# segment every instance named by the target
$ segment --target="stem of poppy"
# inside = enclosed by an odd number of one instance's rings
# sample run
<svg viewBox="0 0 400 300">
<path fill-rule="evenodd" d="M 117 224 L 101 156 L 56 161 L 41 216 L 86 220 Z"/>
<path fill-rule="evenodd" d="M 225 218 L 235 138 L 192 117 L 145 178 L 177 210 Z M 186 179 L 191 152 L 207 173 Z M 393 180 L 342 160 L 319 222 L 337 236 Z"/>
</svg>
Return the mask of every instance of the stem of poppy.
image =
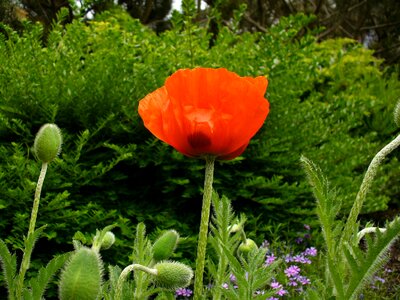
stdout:
<svg viewBox="0 0 400 300">
<path fill-rule="evenodd" d="M 211 204 L 212 194 L 212 185 L 213 181 L 214 167 L 215 157 L 211 156 L 207 156 L 206 158 L 205 177 L 201 218 L 199 235 L 197 251 L 196 266 L 195 272 L 194 295 L 194 300 L 198 300 L 202 298 L 203 284 L 203 277 L 205 262 L 209 221 Z"/>
<path fill-rule="evenodd" d="M 38 180 L 34 197 L 34 201 L 31 216 L 28 232 L 27 238 L 25 240 L 25 247 L 20 267 L 19 276 L 16 285 L 16 297 L 22 297 L 22 295 L 24 284 L 24 278 L 26 273 L 30 266 L 31 255 L 32 253 L 34 241 L 30 242 L 33 244 L 28 244 L 31 237 L 35 232 L 35 228 L 37 216 L 39 208 L 40 197 L 42 188 L 47 171 L 48 163 L 43 162 L 40 174 Z"/>
</svg>

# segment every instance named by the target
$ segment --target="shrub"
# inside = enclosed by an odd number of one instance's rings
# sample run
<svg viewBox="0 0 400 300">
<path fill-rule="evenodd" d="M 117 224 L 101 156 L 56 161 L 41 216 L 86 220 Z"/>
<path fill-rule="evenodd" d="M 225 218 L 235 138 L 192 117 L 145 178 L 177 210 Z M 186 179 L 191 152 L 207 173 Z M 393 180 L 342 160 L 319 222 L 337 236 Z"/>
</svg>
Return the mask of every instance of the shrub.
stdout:
<svg viewBox="0 0 400 300">
<path fill-rule="evenodd" d="M 15 248 L 20 247 L 22 234 L 26 229 L 38 166 L 31 152 L 33 135 L 43 123 L 56 122 L 64 134 L 63 154 L 55 161 L 47 180 L 37 225 L 49 224 L 45 232 L 49 241 L 38 243 L 56 250 L 70 241 L 72 233 L 79 230 L 85 235 L 106 224 L 117 223 L 125 241 L 134 237 L 134 224 L 145 221 L 149 228 L 175 228 L 185 236 L 197 232 L 203 176 L 203 162 L 185 158 L 166 145 L 154 139 L 143 126 L 137 115 L 137 101 L 164 83 L 165 78 L 177 69 L 199 66 L 227 68 L 243 76 L 267 75 L 270 81 L 267 97 L 271 104 L 271 113 L 264 127 L 253 140 L 242 157 L 218 167 L 214 185 L 217 191 L 233 200 L 234 208 L 248 213 L 250 237 L 267 235 L 273 224 L 282 223 L 302 226 L 306 218 L 312 219 L 314 203 L 299 162 L 302 153 L 319 162 L 335 186 L 343 186 L 342 194 L 346 196 L 342 209 L 348 210 L 372 153 L 382 146 L 394 129 L 391 119 L 392 110 L 400 90 L 399 82 L 380 68 L 380 62 L 359 44 L 349 40 L 331 40 L 317 44 L 314 31 L 299 35 L 301 28 L 313 19 L 303 15 L 284 18 L 267 33 L 237 33 L 234 27 L 222 26 L 213 48 L 209 48 L 209 35 L 205 28 L 192 23 L 190 16 L 175 13 L 172 18 L 173 30 L 157 35 L 122 12 L 107 12 L 86 24 L 76 20 L 64 28 L 57 22 L 49 34 L 46 46 L 42 44 L 42 27 L 29 23 L 21 36 L 6 27 L 7 36 L 0 35 L 0 206 L 2 217 L 0 223 L 1 237 Z M 366 203 L 366 211 L 384 210 L 398 189 L 390 184 L 398 174 L 399 163 L 394 157 L 387 167 L 389 171 L 378 184 L 387 190 L 379 195 L 372 194 Z M 130 244 L 118 240 L 110 255 L 129 249 Z M 189 256 L 193 255 L 192 239 L 188 239 L 187 249 L 181 248 Z"/>
</svg>

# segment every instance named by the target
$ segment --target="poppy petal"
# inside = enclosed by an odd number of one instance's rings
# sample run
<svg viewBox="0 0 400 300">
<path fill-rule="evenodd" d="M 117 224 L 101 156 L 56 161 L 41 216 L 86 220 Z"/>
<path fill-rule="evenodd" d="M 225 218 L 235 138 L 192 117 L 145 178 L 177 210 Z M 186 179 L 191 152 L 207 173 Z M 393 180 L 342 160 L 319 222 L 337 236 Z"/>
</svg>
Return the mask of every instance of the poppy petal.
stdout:
<svg viewBox="0 0 400 300">
<path fill-rule="evenodd" d="M 262 126 L 269 112 L 269 103 L 264 97 L 268 82 L 265 77 L 241 77 L 236 74 L 225 69 L 196 68 L 179 70 L 166 79 L 165 86 L 151 93 L 139 102 L 139 113 L 143 120 L 146 127 L 157 137 L 187 156 L 196 157 L 207 155 L 214 155 L 220 159 L 231 159 L 241 154 L 246 148 L 250 140 Z"/>
</svg>

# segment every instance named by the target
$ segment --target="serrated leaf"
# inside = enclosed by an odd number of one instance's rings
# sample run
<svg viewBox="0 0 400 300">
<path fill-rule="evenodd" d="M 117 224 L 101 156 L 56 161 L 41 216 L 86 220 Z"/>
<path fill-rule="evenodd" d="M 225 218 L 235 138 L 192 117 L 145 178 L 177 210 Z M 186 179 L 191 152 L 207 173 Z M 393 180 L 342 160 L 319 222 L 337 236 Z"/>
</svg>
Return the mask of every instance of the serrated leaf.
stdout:
<svg viewBox="0 0 400 300">
<path fill-rule="evenodd" d="M 8 249 L 5 243 L 1 238 L 0 240 L 0 259 L 2 267 L 5 280 L 7 284 L 8 292 L 11 293 L 14 289 L 14 285 L 16 273 L 16 258 L 15 254 L 11 254 Z"/>
<path fill-rule="evenodd" d="M 348 266 L 350 270 L 351 274 L 351 276 L 357 276 L 359 271 L 359 267 L 357 261 L 357 259 L 353 256 L 353 252 L 352 249 L 348 249 L 351 247 L 347 244 L 345 246 L 344 244 L 343 252 L 345 256 L 348 263 Z"/>
<path fill-rule="evenodd" d="M 400 235 L 400 218 L 397 218 L 388 225 L 385 232 L 381 232 L 377 229 L 375 241 L 373 243 L 371 239 L 367 239 L 367 249 L 365 255 L 361 256 L 362 251 L 356 253 L 359 267 L 357 276 L 351 276 L 348 288 L 346 292 L 346 299 L 355 299 L 358 294 L 369 281 L 376 272 L 387 260 L 387 251 L 390 247 Z"/>
<path fill-rule="evenodd" d="M 42 299 L 48 284 L 52 278 L 55 274 L 55 273 L 59 271 L 71 254 L 72 253 L 66 253 L 61 255 L 54 257 L 46 266 L 39 269 L 37 277 L 30 280 L 29 283 L 32 293 L 32 300 L 40 300 Z"/>
</svg>

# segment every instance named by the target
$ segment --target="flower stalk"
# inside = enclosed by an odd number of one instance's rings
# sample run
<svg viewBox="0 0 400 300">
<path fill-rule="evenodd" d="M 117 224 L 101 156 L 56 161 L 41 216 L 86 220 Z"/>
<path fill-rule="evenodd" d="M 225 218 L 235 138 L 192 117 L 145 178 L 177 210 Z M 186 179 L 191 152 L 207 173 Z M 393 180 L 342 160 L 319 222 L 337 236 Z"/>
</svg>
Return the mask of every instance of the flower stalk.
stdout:
<svg viewBox="0 0 400 300">
<path fill-rule="evenodd" d="M 198 300 L 202 297 L 203 283 L 203 277 L 205 262 L 206 251 L 209 220 L 210 214 L 212 195 L 212 187 L 214 171 L 215 156 L 206 156 L 205 179 L 204 185 L 203 200 L 201 216 L 199 236 L 197 251 L 195 276 L 194 291 L 194 300 Z"/>
<path fill-rule="evenodd" d="M 28 232 L 28 235 L 26 239 L 25 243 L 30 240 L 30 237 L 34 234 L 37 217 L 39 207 L 41 192 L 46 174 L 47 170 L 48 164 L 47 162 L 42 162 L 42 165 L 35 192 L 33 205 Z M 17 286 L 17 297 L 22 295 L 22 291 L 24 284 L 24 278 L 27 270 L 29 269 L 31 256 L 33 248 L 26 245 L 21 264 L 19 274 Z"/>
<path fill-rule="evenodd" d="M 134 271 L 135 270 L 140 270 L 153 275 L 157 275 L 157 270 L 152 268 L 149 268 L 145 266 L 138 264 L 132 264 L 128 266 L 121 272 L 121 273 L 118 280 L 116 289 L 115 298 L 117 300 L 118 300 L 122 299 L 123 285 L 127 278 L 130 272 Z"/>
<path fill-rule="evenodd" d="M 400 146 L 400 134 L 398 136 L 378 152 L 372 160 L 368 168 L 363 180 L 355 201 L 349 215 L 345 226 L 341 244 L 342 245 L 347 241 L 348 241 L 354 231 L 359 213 L 360 213 L 367 194 L 370 188 L 377 173 L 378 168 L 386 157 L 389 154 L 398 147 Z"/>
<path fill-rule="evenodd" d="M 43 161 L 35 192 L 33 207 L 31 215 L 30 223 L 29 227 L 28 234 L 29 235 L 33 234 L 35 228 L 37 216 L 38 213 L 40 200 L 41 192 L 46 174 L 47 172 L 48 163 Z"/>
</svg>

